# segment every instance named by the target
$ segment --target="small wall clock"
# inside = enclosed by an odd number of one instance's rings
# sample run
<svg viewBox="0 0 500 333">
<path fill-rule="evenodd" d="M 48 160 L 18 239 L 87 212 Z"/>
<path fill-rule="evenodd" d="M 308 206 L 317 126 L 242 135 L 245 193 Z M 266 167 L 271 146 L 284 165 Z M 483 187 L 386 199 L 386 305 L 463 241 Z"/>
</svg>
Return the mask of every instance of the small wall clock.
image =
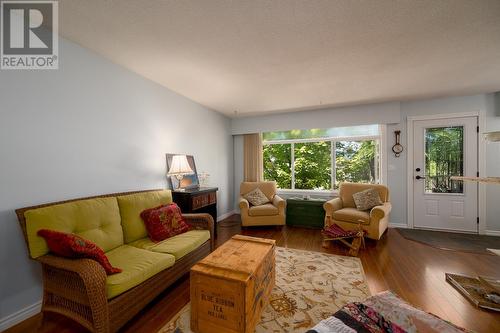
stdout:
<svg viewBox="0 0 500 333">
<path fill-rule="evenodd" d="M 395 143 L 392 148 L 393 153 L 394 151 L 395 157 L 399 157 L 403 150 L 403 146 L 400 143 L 400 135 L 401 131 L 399 130 L 395 131 L 394 130 L 395 138 Z"/>
</svg>

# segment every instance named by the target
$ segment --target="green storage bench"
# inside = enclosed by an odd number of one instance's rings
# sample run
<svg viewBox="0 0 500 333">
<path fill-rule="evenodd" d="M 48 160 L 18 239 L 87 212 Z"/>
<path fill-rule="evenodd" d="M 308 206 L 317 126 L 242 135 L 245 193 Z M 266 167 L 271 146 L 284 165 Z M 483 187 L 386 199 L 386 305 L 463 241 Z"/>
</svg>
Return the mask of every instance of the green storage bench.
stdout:
<svg viewBox="0 0 500 333">
<path fill-rule="evenodd" d="M 286 224 L 290 226 L 296 226 L 323 229 L 324 225 L 325 212 L 322 205 L 326 202 L 326 200 L 318 199 L 287 198 Z"/>
</svg>

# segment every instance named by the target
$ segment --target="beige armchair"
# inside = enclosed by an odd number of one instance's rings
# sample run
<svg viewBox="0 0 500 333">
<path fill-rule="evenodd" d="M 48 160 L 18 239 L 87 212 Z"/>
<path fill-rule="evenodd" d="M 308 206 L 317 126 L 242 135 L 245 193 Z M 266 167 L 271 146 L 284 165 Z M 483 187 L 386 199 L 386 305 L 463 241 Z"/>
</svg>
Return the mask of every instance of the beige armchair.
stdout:
<svg viewBox="0 0 500 333">
<path fill-rule="evenodd" d="M 240 186 L 240 197 L 239 206 L 241 214 L 242 226 L 248 226 L 273 225 L 285 225 L 285 215 L 286 201 L 278 196 L 276 193 L 276 182 L 272 181 L 266 181 L 262 182 L 242 182 Z M 247 200 L 242 196 L 245 194 L 255 189 L 255 188 L 259 188 L 271 202 L 271 203 L 258 206 L 251 206 Z"/>
<path fill-rule="evenodd" d="M 327 202 L 323 205 L 325 212 L 325 227 L 334 223 L 347 230 L 358 230 L 358 224 L 360 223 L 362 228 L 367 232 L 366 237 L 379 240 L 388 227 L 389 215 L 392 207 L 389 201 L 389 189 L 383 185 L 352 183 L 340 183 L 339 196 Z M 383 203 L 383 204 L 375 207 L 368 211 L 361 211 L 357 210 L 353 198 L 353 194 L 370 188 L 376 188 Z"/>
</svg>

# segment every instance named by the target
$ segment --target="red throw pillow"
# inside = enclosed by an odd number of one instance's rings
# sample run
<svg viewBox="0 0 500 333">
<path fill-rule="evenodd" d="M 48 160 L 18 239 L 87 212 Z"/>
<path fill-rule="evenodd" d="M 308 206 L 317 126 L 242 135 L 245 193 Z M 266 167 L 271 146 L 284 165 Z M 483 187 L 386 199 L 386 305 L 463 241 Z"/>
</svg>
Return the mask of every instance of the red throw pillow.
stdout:
<svg viewBox="0 0 500 333">
<path fill-rule="evenodd" d="M 88 258 L 97 261 L 105 270 L 108 275 L 114 274 L 123 271 L 119 268 L 114 268 L 110 263 L 103 250 L 94 243 L 84 239 L 77 235 L 69 233 L 65 233 L 46 229 L 42 229 L 37 232 L 37 234 L 45 239 L 50 250 L 50 251 L 59 256 L 70 258 Z"/>
<path fill-rule="evenodd" d="M 145 224 L 149 236 L 152 241 L 158 242 L 168 238 L 189 231 L 189 226 L 182 216 L 180 208 L 174 203 L 166 205 L 162 205 L 157 207 L 144 210 L 140 215 Z"/>
</svg>

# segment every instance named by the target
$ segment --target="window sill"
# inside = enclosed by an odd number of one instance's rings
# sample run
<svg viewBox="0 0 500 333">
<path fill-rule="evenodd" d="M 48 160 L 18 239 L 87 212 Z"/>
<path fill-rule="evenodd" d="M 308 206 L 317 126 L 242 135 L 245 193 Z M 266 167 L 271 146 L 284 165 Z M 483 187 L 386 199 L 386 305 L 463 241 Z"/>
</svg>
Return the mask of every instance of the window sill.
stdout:
<svg viewBox="0 0 500 333">
<path fill-rule="evenodd" d="M 277 189 L 277 194 L 279 195 L 283 195 L 288 197 L 295 196 L 306 196 L 331 197 L 337 197 L 338 195 L 338 190 L 313 190 L 293 189 Z"/>
</svg>

